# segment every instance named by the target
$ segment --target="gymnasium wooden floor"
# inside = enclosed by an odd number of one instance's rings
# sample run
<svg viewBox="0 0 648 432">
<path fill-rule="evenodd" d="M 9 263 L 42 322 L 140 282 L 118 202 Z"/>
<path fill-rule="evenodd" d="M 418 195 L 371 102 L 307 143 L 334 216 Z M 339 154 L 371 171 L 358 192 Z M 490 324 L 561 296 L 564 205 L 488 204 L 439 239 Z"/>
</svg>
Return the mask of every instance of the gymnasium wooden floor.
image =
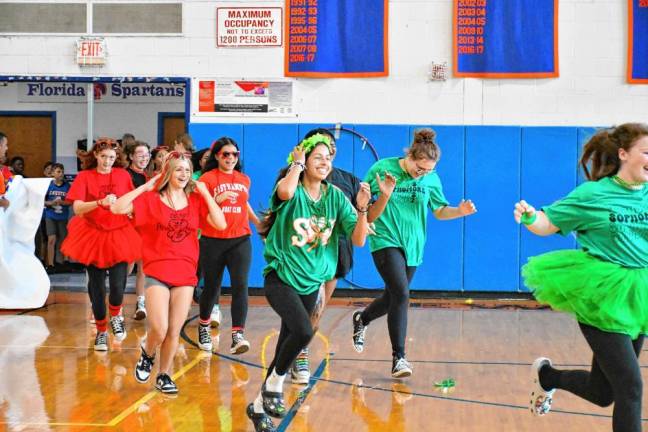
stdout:
<svg viewBox="0 0 648 432">
<path fill-rule="evenodd" d="M 400 381 L 390 379 L 390 347 L 384 318 L 369 326 L 365 352 L 357 355 L 350 343 L 352 304 L 332 306 L 324 316 L 319 332 L 311 346 L 311 384 L 307 387 L 292 385 L 288 378 L 285 388 L 291 413 L 279 424 L 279 430 L 302 431 L 553 431 L 590 432 L 611 430 L 610 408 L 600 409 L 564 392 L 556 393 L 553 412 L 543 418 L 534 418 L 527 409 L 529 365 L 536 356 L 545 355 L 565 367 L 589 367 L 590 353 L 574 322 L 569 317 L 545 310 L 494 310 L 490 309 L 414 307 L 410 309 L 408 356 L 414 367 L 413 377 Z M 0 315 L 0 430 L 21 431 L 41 430 L 216 431 L 250 431 L 254 429 L 245 414 L 246 405 L 252 401 L 260 387 L 264 365 L 271 360 L 279 322 L 269 306 L 251 305 L 246 334 L 253 348 L 243 356 L 229 357 L 229 309 L 225 306 L 222 334 L 212 331 L 218 351 L 212 355 L 199 351 L 194 345 L 197 338 L 196 305 L 192 308 L 175 365 L 175 377 L 181 393 L 173 399 L 155 392 L 151 384 L 138 384 L 133 377 L 133 367 L 139 355 L 138 342 L 145 334 L 145 324 L 131 320 L 132 306 L 126 308 L 128 337 L 121 345 L 113 344 L 108 354 L 93 352 L 93 326 L 89 325 L 87 304 L 57 304 L 23 314 Z M 457 386 L 446 392 L 434 384 L 453 377 Z"/>
</svg>

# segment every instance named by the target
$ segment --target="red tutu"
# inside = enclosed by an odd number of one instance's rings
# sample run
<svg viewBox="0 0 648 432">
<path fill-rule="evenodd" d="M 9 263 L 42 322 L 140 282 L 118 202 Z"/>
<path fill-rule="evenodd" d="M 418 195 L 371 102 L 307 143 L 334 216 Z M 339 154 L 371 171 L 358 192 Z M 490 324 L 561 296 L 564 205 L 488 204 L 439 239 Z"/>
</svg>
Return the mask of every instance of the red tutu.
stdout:
<svg viewBox="0 0 648 432">
<path fill-rule="evenodd" d="M 72 258 L 85 265 L 91 265 L 101 268 L 108 268 L 120 262 L 130 263 L 141 259 L 142 242 L 139 235 L 130 222 L 121 227 L 113 230 L 104 230 L 91 225 L 84 217 L 74 216 L 68 224 L 68 234 L 61 246 L 61 251 L 64 255 Z"/>
</svg>

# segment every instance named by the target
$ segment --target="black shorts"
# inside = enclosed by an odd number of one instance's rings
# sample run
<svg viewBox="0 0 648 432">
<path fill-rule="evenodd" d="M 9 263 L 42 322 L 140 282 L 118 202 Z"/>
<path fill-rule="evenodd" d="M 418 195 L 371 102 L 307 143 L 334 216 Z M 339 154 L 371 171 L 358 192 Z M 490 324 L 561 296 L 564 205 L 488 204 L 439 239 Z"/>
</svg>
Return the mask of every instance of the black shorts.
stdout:
<svg viewBox="0 0 648 432">
<path fill-rule="evenodd" d="M 339 238 L 338 255 L 338 260 L 335 278 L 340 279 L 344 278 L 350 271 L 353 265 L 353 247 L 351 243 L 350 239 L 344 238 Z"/>
</svg>

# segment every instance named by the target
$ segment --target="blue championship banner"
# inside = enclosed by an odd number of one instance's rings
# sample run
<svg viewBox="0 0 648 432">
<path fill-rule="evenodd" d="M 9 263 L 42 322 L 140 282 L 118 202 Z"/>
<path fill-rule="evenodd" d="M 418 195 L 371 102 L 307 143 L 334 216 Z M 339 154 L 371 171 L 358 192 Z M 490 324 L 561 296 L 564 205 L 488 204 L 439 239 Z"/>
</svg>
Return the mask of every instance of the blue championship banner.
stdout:
<svg viewBox="0 0 648 432">
<path fill-rule="evenodd" d="M 453 74 L 458 77 L 513 78 L 541 78 L 558 76 L 558 0 L 454 0 L 453 13 Z"/>
<path fill-rule="evenodd" d="M 628 0 L 628 12 L 629 16 L 628 31 L 628 54 L 627 79 L 629 83 L 648 84 L 648 0 Z"/>
<path fill-rule="evenodd" d="M 290 77 L 310 77 L 319 78 L 342 77 L 375 77 L 388 75 L 388 41 L 387 37 L 388 19 L 388 0 L 286 0 L 286 37 L 284 67 L 284 75 Z"/>
</svg>

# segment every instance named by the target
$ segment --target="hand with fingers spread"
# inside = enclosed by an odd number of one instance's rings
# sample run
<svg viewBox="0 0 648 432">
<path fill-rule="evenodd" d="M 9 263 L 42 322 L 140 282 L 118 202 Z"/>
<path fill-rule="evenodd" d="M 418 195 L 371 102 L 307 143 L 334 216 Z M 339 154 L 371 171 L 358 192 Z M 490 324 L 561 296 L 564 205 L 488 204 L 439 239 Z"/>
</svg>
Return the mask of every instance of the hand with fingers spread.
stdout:
<svg viewBox="0 0 648 432">
<path fill-rule="evenodd" d="M 471 200 L 463 200 L 458 204 L 459 211 L 461 215 L 466 216 L 471 215 L 477 212 L 476 206 L 474 204 Z"/>
<path fill-rule="evenodd" d="M 371 193 L 369 184 L 365 182 L 360 182 L 360 188 L 356 197 L 356 201 L 358 209 L 362 212 L 366 213 L 368 208 L 371 197 Z"/>
<path fill-rule="evenodd" d="M 384 171 L 384 180 L 381 180 L 380 175 L 376 172 L 376 180 L 381 194 L 387 196 L 385 197 L 390 197 L 395 187 L 396 183 L 396 179 L 390 172 Z"/>
<path fill-rule="evenodd" d="M 515 204 L 514 208 L 514 212 L 513 212 L 516 223 L 524 223 L 525 220 L 535 219 L 536 215 L 536 211 L 535 208 L 523 200 L 521 200 Z"/>
</svg>

